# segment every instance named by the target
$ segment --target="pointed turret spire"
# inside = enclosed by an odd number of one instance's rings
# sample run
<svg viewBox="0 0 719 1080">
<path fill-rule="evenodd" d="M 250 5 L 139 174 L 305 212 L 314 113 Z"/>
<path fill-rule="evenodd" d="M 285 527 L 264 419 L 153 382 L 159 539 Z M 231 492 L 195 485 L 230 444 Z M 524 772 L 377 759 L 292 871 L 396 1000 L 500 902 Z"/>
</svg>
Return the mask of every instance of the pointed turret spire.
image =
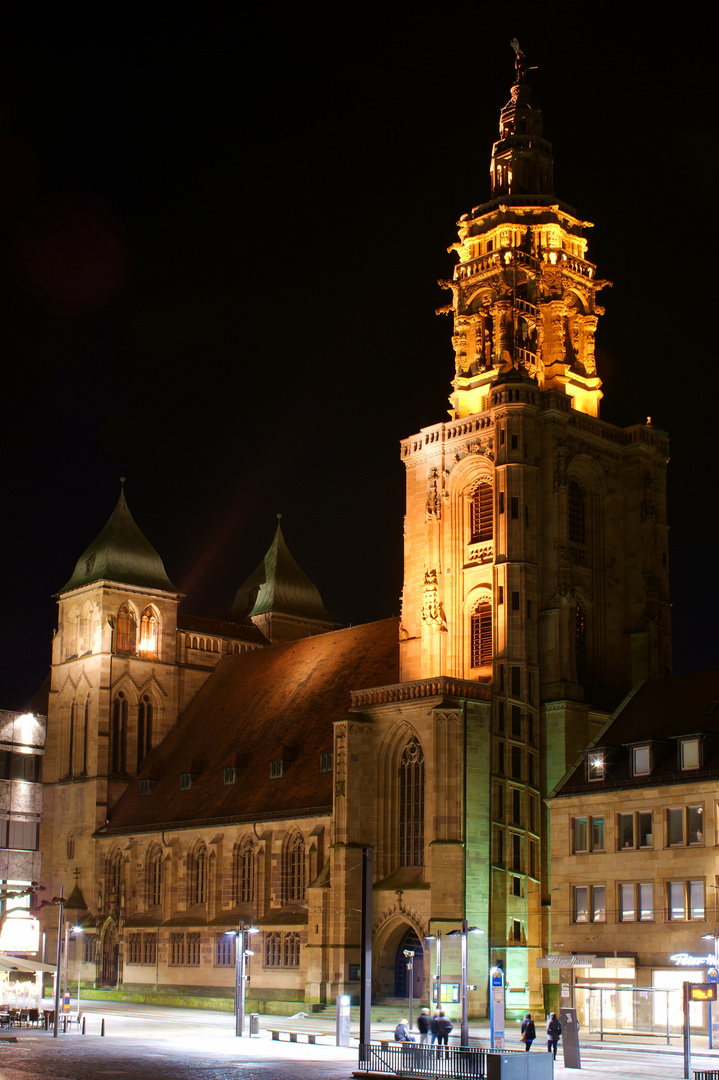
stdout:
<svg viewBox="0 0 719 1080">
<path fill-rule="evenodd" d="M 264 630 L 270 641 L 285 640 L 328 631 L 337 627 L 326 610 L 317 587 L 297 564 L 286 545 L 280 525 L 281 514 L 277 514 L 278 524 L 272 544 L 260 564 L 238 590 L 229 613 L 230 618 L 238 620 L 248 617 Z"/>
<path fill-rule="evenodd" d="M 501 110 L 499 129 L 500 139 L 493 145 L 491 167 L 492 197 L 524 195 L 553 195 L 553 160 L 551 143 L 542 137 L 543 118 L 540 110 L 531 105 L 531 89 L 526 80 L 527 72 L 535 69 L 526 67 L 526 59 L 515 37 L 511 43 L 516 53 L 516 78 L 510 92 L 510 99 Z"/>
<path fill-rule="evenodd" d="M 101 532 L 82 554 L 78 560 L 71 578 L 60 591 L 58 595 L 100 580 L 176 593 L 177 589 L 168 578 L 161 557 L 141 532 L 128 509 L 124 494 L 124 477 L 122 477 L 120 497 L 112 514 Z"/>
</svg>

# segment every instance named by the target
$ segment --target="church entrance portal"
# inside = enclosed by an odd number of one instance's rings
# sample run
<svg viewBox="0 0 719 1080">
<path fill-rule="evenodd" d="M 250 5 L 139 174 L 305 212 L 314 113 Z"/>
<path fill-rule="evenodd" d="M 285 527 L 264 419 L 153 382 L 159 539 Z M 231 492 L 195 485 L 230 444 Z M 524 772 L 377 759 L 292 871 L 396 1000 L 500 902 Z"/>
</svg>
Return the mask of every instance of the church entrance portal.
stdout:
<svg viewBox="0 0 719 1080">
<path fill-rule="evenodd" d="M 395 998 L 409 998 L 410 990 L 409 982 L 410 973 L 407 969 L 408 958 L 404 956 L 404 950 L 410 950 L 414 952 L 412 997 L 416 999 L 421 997 L 424 987 L 423 954 L 422 944 L 414 931 L 409 929 L 400 941 L 395 958 Z"/>
</svg>

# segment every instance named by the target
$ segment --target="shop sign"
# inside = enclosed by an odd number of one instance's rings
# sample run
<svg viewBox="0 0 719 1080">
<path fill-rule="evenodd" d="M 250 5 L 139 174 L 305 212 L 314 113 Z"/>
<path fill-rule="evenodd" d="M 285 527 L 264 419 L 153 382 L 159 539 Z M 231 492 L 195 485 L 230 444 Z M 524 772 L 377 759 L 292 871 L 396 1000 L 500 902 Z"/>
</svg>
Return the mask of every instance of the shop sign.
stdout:
<svg viewBox="0 0 719 1080">
<path fill-rule="evenodd" d="M 704 956 L 697 956 L 685 953 L 671 954 L 670 959 L 676 966 L 685 967 L 714 966 L 715 958 L 713 954 L 708 954 Z"/>
<path fill-rule="evenodd" d="M 590 954 L 564 955 L 555 954 L 549 954 L 548 956 L 537 959 L 536 964 L 538 968 L 545 968 L 586 967 L 591 967 L 596 959 L 596 955 Z"/>
</svg>

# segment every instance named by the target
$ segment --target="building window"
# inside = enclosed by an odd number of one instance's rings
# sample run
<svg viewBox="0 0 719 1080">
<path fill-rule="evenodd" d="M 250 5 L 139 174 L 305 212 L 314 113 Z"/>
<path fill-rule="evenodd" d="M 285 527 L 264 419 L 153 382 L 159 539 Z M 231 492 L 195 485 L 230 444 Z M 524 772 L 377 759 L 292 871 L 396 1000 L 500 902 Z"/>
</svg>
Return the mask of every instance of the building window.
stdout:
<svg viewBox="0 0 719 1080">
<path fill-rule="evenodd" d="M 264 934 L 264 958 L 266 967 L 272 967 L 281 966 L 281 960 L 282 956 L 281 947 L 281 934 L 277 932 L 272 932 Z"/>
<path fill-rule="evenodd" d="M 619 886 L 619 899 L 620 921 L 624 922 L 635 921 L 653 921 L 653 886 L 651 882 L 635 884 L 623 884 Z"/>
<path fill-rule="evenodd" d="M 493 489 L 489 483 L 483 482 L 478 485 L 472 496 L 471 507 L 471 542 L 481 542 L 493 540 Z"/>
<path fill-rule="evenodd" d="M 174 966 L 179 966 L 184 965 L 185 959 L 185 937 L 184 933 L 171 932 L 170 937 L 170 964 Z"/>
<path fill-rule="evenodd" d="M 224 769 L 224 785 L 228 786 L 233 784 L 237 781 L 238 775 L 238 769 L 234 766 L 226 766 Z"/>
<path fill-rule="evenodd" d="M 682 770 L 686 770 L 699 768 L 701 763 L 700 746 L 700 742 L 699 738 L 681 740 L 680 745 L 680 766 Z"/>
<path fill-rule="evenodd" d="M 513 920 L 512 925 L 512 939 L 516 942 L 522 942 L 522 935 L 521 920 Z"/>
<path fill-rule="evenodd" d="M 632 771 L 634 776 L 648 775 L 651 771 L 650 754 L 650 747 L 648 746 L 634 747 L 632 750 Z"/>
<path fill-rule="evenodd" d="M 522 732 L 522 711 L 520 706 L 512 705 L 511 709 L 512 713 L 512 729 L 511 733 L 513 737 L 521 738 Z"/>
<path fill-rule="evenodd" d="M 636 908 L 635 907 L 635 884 L 622 884 L 619 886 L 620 898 L 620 921 L 624 922 L 635 921 Z"/>
<path fill-rule="evenodd" d="M 690 806 L 683 808 L 671 808 L 666 810 L 667 846 L 700 845 L 704 843 L 703 806 Z"/>
<path fill-rule="evenodd" d="M 320 772 L 331 772 L 333 768 L 333 752 L 327 752 L 320 755 Z"/>
<path fill-rule="evenodd" d="M 578 886 L 574 888 L 574 923 L 599 922 L 605 922 L 606 918 L 605 897 L 605 886 Z"/>
<path fill-rule="evenodd" d="M 529 875 L 533 878 L 539 878 L 538 844 L 535 841 L 529 840 L 529 854 L 530 858 Z"/>
<path fill-rule="evenodd" d="M 299 966 L 300 941 L 300 936 L 298 932 L 293 932 L 284 934 L 283 949 L 283 963 L 285 967 L 295 967 Z"/>
<path fill-rule="evenodd" d="M 512 833 L 512 864 L 511 869 L 517 873 L 522 873 L 522 837 L 516 833 Z"/>
<path fill-rule="evenodd" d="M 15 817 L 11 817 L 8 822 L 7 843 L 7 847 L 11 849 L 29 851 L 35 851 L 37 848 L 38 830 L 38 822 L 23 820 Z"/>
<path fill-rule="evenodd" d="M 480 602 L 475 608 L 471 616 L 470 634 L 471 656 L 471 667 L 476 668 L 490 664 L 492 659 L 492 615 L 490 603 Z"/>
<path fill-rule="evenodd" d="M 511 763 L 512 777 L 515 779 L 522 779 L 522 751 L 521 747 L 512 745 L 511 750 Z"/>
<path fill-rule="evenodd" d="M 215 966 L 222 967 L 234 967 L 235 963 L 235 956 L 236 934 L 232 932 L 217 933 L 215 940 Z"/>
<path fill-rule="evenodd" d="M 136 618 L 132 609 L 127 605 L 123 605 L 118 614 L 117 626 L 116 647 L 117 652 L 126 653 L 131 653 L 135 651 L 136 641 Z"/>
<path fill-rule="evenodd" d="M 588 838 L 587 817 L 580 817 L 573 820 L 574 846 L 574 853 L 584 853 L 589 850 L 588 843 Z"/>
<path fill-rule="evenodd" d="M 585 540 L 585 503 L 582 489 L 576 481 L 570 480 L 568 491 L 568 532 L 570 542 L 584 544 Z"/>
<path fill-rule="evenodd" d="M 120 899 L 123 886 L 123 860 L 121 851 L 117 850 L 110 856 L 109 867 L 110 899 L 112 903 L 119 904 Z"/>
<path fill-rule="evenodd" d="M 277 759 L 270 762 L 270 779 L 281 778 L 284 774 L 284 768 L 285 764 L 283 760 Z"/>
<path fill-rule="evenodd" d="M 143 934 L 143 963 L 149 965 L 155 965 L 157 960 L 157 933 Z"/>
<path fill-rule="evenodd" d="M 603 851 L 605 846 L 604 831 L 604 817 L 592 817 L 591 822 L 592 829 L 591 836 L 592 851 Z"/>
<path fill-rule="evenodd" d="M 574 923 L 586 923 L 588 920 L 588 886 L 578 886 L 574 888 Z"/>
<path fill-rule="evenodd" d="M 128 936 L 128 964 L 140 964 L 142 955 L 142 935 L 139 933 L 130 933 Z"/>
<path fill-rule="evenodd" d="M 192 932 L 187 934 L 187 965 L 194 966 L 199 966 L 200 962 L 200 948 L 201 936 L 199 932 Z"/>
<path fill-rule="evenodd" d="M 246 903 L 254 901 L 255 865 L 255 852 L 251 837 L 246 837 L 237 848 L 235 865 L 236 883 L 235 893 L 236 903 Z"/>
<path fill-rule="evenodd" d="M 306 855 L 304 839 L 300 833 L 295 833 L 285 848 L 285 884 L 286 902 L 293 903 L 303 903 L 306 898 L 306 880 L 305 875 Z"/>
<path fill-rule="evenodd" d="M 202 843 L 197 846 L 192 857 L 191 868 L 191 903 L 197 905 L 207 903 L 207 883 L 208 865 L 207 850 L 204 844 Z"/>
<path fill-rule="evenodd" d="M 640 921 L 653 921 L 653 883 L 641 883 L 638 885 L 639 905 L 639 915 Z"/>
<path fill-rule="evenodd" d="M 586 615 L 584 610 L 578 603 L 575 608 L 575 653 L 577 680 L 579 682 L 583 682 L 586 676 Z"/>
<path fill-rule="evenodd" d="M 141 618 L 140 635 L 140 643 L 137 651 L 147 656 L 157 655 L 158 633 L 158 621 L 157 616 L 153 608 L 147 607 L 143 613 Z"/>
<path fill-rule="evenodd" d="M 522 794 L 521 790 L 517 788 L 512 788 L 512 823 L 515 825 L 521 826 L 522 822 L 521 803 L 522 805 Z"/>
<path fill-rule="evenodd" d="M 424 762 L 422 746 L 413 736 L 405 746 L 400 760 L 399 773 L 399 860 L 400 866 L 422 866 L 424 861 Z"/>
<path fill-rule="evenodd" d="M 139 768 L 142 762 L 152 748 L 153 720 L 153 705 L 148 695 L 144 695 L 138 706 L 138 722 L 137 726 L 138 730 L 137 741 L 137 767 Z"/>
<path fill-rule="evenodd" d="M 670 921 L 701 920 L 705 918 L 704 881 L 674 881 L 667 884 L 668 895 L 668 915 Z"/>
<path fill-rule="evenodd" d="M 587 759 L 588 781 L 599 781 L 605 779 L 605 760 L 602 751 L 591 752 Z"/>
<path fill-rule="evenodd" d="M 150 907 L 157 907 L 161 905 L 162 901 L 163 867 L 162 852 L 161 847 L 157 846 L 151 852 L 148 862 L 148 902 Z"/>
<path fill-rule="evenodd" d="M 128 711 L 128 701 L 123 691 L 118 691 L 113 704 L 111 739 L 111 771 L 115 774 L 126 772 L 127 748 Z"/>
<path fill-rule="evenodd" d="M 82 936 L 83 944 L 83 962 L 87 964 L 91 964 L 96 962 L 97 954 L 97 934 L 84 933 Z"/>
<path fill-rule="evenodd" d="M 605 922 L 606 918 L 605 895 L 605 886 L 592 886 L 591 893 L 591 918 L 593 922 Z"/>
</svg>

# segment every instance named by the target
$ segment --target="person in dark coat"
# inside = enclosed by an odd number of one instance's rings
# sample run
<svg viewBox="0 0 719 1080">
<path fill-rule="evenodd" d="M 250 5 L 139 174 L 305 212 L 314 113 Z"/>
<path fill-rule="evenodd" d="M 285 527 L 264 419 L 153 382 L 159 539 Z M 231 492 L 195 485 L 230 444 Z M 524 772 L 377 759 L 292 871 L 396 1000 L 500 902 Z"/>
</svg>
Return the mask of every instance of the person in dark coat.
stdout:
<svg viewBox="0 0 719 1080">
<path fill-rule="evenodd" d="M 414 1042 L 416 1041 L 413 1035 L 409 1032 L 408 1021 L 405 1019 L 401 1019 L 396 1026 L 394 1036 L 395 1041 L 406 1042 Z"/>
<path fill-rule="evenodd" d="M 435 1044 L 437 1040 L 438 1034 L 436 1025 L 439 1018 L 439 1011 L 440 1010 L 436 1009 L 432 1016 L 430 1023 L 430 1030 L 431 1040 L 430 1038 L 431 1046 Z"/>
<path fill-rule="evenodd" d="M 525 1050 L 530 1051 L 532 1043 L 536 1037 L 536 1029 L 530 1013 L 527 1012 L 521 1026 L 521 1038 L 525 1045 Z"/>
<path fill-rule="evenodd" d="M 451 1022 L 445 1015 L 444 1011 L 440 1010 L 438 1017 L 434 1021 L 437 1038 L 438 1048 L 441 1050 L 442 1043 L 448 1049 L 448 1038 L 449 1034 L 452 1030 L 453 1026 Z"/>
<path fill-rule="evenodd" d="M 547 1038 L 547 1051 L 553 1053 L 553 1059 L 556 1059 L 557 1050 L 558 1046 L 558 1042 L 562 1032 L 562 1026 L 555 1012 L 552 1012 L 547 1022 L 546 1030 Z"/>
<path fill-rule="evenodd" d="M 420 1036 L 420 1045 L 429 1042 L 430 1032 L 430 1017 L 428 1008 L 423 1008 L 417 1020 L 417 1026 Z"/>
</svg>

